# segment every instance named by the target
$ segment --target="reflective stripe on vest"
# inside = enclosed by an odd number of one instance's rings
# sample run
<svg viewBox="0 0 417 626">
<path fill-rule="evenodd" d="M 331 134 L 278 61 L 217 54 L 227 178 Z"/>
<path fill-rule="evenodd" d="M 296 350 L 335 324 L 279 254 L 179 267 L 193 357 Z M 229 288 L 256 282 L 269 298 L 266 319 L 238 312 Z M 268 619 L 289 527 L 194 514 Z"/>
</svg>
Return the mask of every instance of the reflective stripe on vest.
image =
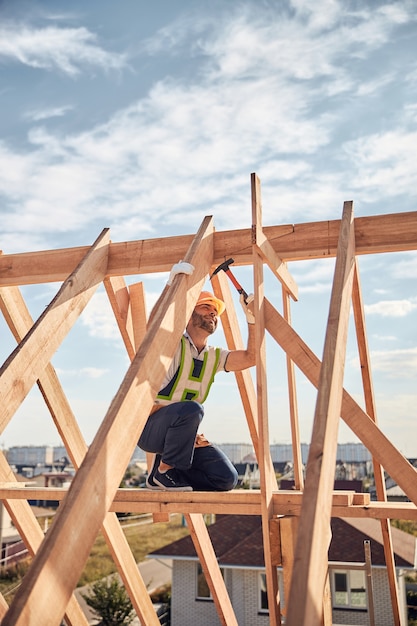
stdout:
<svg viewBox="0 0 417 626">
<path fill-rule="evenodd" d="M 181 355 L 179 368 L 176 374 L 176 379 L 168 395 L 158 394 L 157 399 L 158 404 L 165 404 L 187 400 L 194 400 L 202 404 L 206 399 L 211 386 L 219 364 L 221 353 L 220 348 L 216 348 L 209 346 L 203 355 L 203 359 L 194 359 L 192 355 L 190 344 L 186 338 L 182 336 L 181 343 Z M 200 372 L 195 372 L 195 361 L 202 363 Z"/>
</svg>

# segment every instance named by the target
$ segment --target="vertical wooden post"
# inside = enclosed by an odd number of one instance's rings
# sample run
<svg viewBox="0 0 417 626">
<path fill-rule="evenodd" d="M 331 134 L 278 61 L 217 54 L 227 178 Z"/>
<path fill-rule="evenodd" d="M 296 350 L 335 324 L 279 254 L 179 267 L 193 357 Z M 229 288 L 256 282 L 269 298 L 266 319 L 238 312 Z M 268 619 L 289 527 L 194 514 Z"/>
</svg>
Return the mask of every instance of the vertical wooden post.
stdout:
<svg viewBox="0 0 417 626">
<path fill-rule="evenodd" d="M 270 540 L 270 522 L 272 518 L 272 491 L 277 488 L 276 479 L 269 452 L 270 447 L 269 438 L 267 392 L 264 303 L 263 261 L 257 250 L 257 231 L 262 232 L 262 213 L 260 189 L 260 182 L 256 174 L 251 174 L 252 207 L 252 235 L 254 266 L 254 308 L 256 321 L 255 332 L 257 350 L 256 367 L 256 377 L 259 441 L 259 456 L 258 460 L 261 478 L 262 508 L 262 524 L 269 614 L 271 626 L 281 625 L 278 581 L 277 570 L 271 559 Z"/>
<path fill-rule="evenodd" d="M 368 600 L 369 626 L 376 626 L 375 616 L 374 599 L 373 590 L 372 569 L 371 550 L 370 541 L 365 539 L 364 543 L 365 561 L 366 581 L 366 585 Z"/>
<path fill-rule="evenodd" d="M 188 527 L 211 593 L 220 621 L 223 626 L 238 626 L 237 620 L 225 585 L 209 535 L 202 514 L 185 514 Z"/>
<path fill-rule="evenodd" d="M 220 298 L 225 302 L 226 308 L 225 312 L 221 315 L 221 321 L 227 344 L 229 350 L 243 349 L 243 342 L 229 286 L 228 279 L 223 271 L 212 277 L 213 290 L 216 296 Z M 255 391 L 251 374 L 249 370 L 244 370 L 239 372 L 235 372 L 235 376 L 247 421 L 248 426 L 257 459 L 259 458 L 259 445 L 256 398 Z"/>
<path fill-rule="evenodd" d="M 299 520 L 295 517 L 288 516 L 284 516 L 279 519 L 280 540 L 282 563 L 284 587 L 284 597 L 285 601 L 281 611 L 283 615 L 287 615 L 288 605 L 288 600 L 290 592 L 291 580 L 293 570 L 296 541 Z"/>
<path fill-rule="evenodd" d="M 371 371 L 371 365 L 366 330 L 365 317 L 360 280 L 358 260 L 356 260 L 355 267 L 352 298 L 358 349 L 360 361 L 366 411 L 370 418 L 377 424 L 377 418 Z M 388 577 L 394 626 L 401 626 L 401 614 L 394 556 L 391 527 L 389 519 L 380 519 L 383 540 L 384 552 Z M 381 501 L 387 501 L 384 470 L 374 456 L 372 460 L 377 499 Z"/>
<path fill-rule="evenodd" d="M 297 398 L 295 372 L 294 364 L 291 358 L 286 354 L 287 373 L 289 398 L 290 418 L 293 456 L 294 484 L 296 490 L 303 490 L 304 484 L 303 466 L 300 443 Z M 282 287 L 283 309 L 284 317 L 290 326 L 291 324 L 291 317 L 290 298 L 288 293 L 284 286 Z"/>
<path fill-rule="evenodd" d="M 287 626 L 320 626 L 323 618 L 323 599 L 327 570 L 327 554 L 331 535 L 330 526 L 331 508 L 337 445 L 337 436 L 342 397 L 344 364 L 353 279 L 355 246 L 353 222 L 353 208 L 351 202 L 345 202 L 343 212 L 326 335 L 318 389 L 317 401 L 307 469 L 305 489 L 303 497 L 293 573 L 287 615 Z"/>
</svg>

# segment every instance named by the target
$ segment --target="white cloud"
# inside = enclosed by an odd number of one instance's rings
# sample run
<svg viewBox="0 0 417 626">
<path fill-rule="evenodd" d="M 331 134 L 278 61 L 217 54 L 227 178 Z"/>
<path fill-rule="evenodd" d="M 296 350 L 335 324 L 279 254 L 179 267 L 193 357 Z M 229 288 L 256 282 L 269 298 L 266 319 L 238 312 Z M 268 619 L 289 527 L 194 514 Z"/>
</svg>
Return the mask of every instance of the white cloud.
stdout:
<svg viewBox="0 0 417 626">
<path fill-rule="evenodd" d="M 371 355 L 372 363 L 372 370 L 382 372 L 391 378 L 414 378 L 417 365 L 417 348 L 410 348 L 408 349 L 400 349 L 389 351 L 372 351 Z"/>
<path fill-rule="evenodd" d="M 391 335 L 385 335 L 373 334 L 372 336 L 375 340 L 382 341 L 387 341 L 389 342 L 398 340 L 398 337 Z"/>
<path fill-rule="evenodd" d="M 354 188 L 360 191 L 363 199 L 371 199 L 374 195 L 390 197 L 400 194 L 415 195 L 415 147 L 417 140 L 417 132 L 410 132 L 400 127 L 393 130 L 362 137 L 358 139 L 344 144 L 343 148 L 357 169 L 355 177 Z"/>
<path fill-rule="evenodd" d="M 392 265 L 392 273 L 393 277 L 399 280 L 412 280 L 417 278 L 417 251 L 411 251 L 406 253 L 405 253 L 401 259 Z"/>
<path fill-rule="evenodd" d="M 56 368 L 56 371 L 59 376 L 68 378 L 69 377 L 77 377 L 92 379 L 99 379 L 110 371 L 107 369 L 92 367 L 84 367 L 77 369 L 70 369 Z"/>
<path fill-rule="evenodd" d="M 102 339 L 120 340 L 120 333 L 106 293 L 100 292 L 96 292 L 91 299 L 81 316 L 81 323 L 88 328 L 89 334 L 93 337 L 98 337 Z"/>
<path fill-rule="evenodd" d="M 24 114 L 24 118 L 32 121 L 36 122 L 55 117 L 62 117 L 66 115 L 66 114 L 74 108 L 70 105 L 62 105 L 64 106 L 50 107 L 46 107 L 42 109 L 30 110 Z"/>
<path fill-rule="evenodd" d="M 370 18 L 369 11 L 350 12 L 343 3 L 327 2 L 325 13 L 318 7 L 297 1 L 295 17 L 288 14 L 252 15 L 253 5 L 239 13 L 225 12 L 212 31 L 213 22 L 189 18 L 164 29 L 163 37 L 154 41 L 165 46 L 162 50 L 184 52 L 183 45 L 200 55 L 198 70 L 190 83 L 172 76 L 153 84 L 145 96 L 113 114 L 108 121 L 78 133 L 51 132 L 46 125 L 47 116 L 64 114 L 64 106 L 32 112 L 34 120 L 45 120 L 45 126 L 34 125 L 28 133 L 29 149 L 17 151 L 4 143 L 0 146 L 0 191 L 6 200 L 2 224 L 8 253 L 38 247 L 53 234 L 87 229 L 98 219 L 112 230 L 113 238 L 141 238 L 160 231 L 160 224 L 195 231 L 205 214 L 214 214 L 218 229 L 247 227 L 250 219 L 249 172 L 256 171 L 268 184 L 263 192 L 265 224 L 283 221 L 290 210 L 294 222 L 308 210 L 312 220 L 340 214 L 346 193 L 374 202 L 387 193 L 415 194 L 414 159 L 415 136 L 409 136 L 401 127 L 388 133 L 359 138 L 345 144 L 349 170 L 334 170 L 334 155 L 329 150 L 340 120 L 335 112 L 317 106 L 323 97 L 349 89 L 373 92 L 391 80 L 392 73 L 361 82 L 341 60 L 356 54 L 358 40 L 362 43 L 361 55 L 384 44 L 396 24 L 410 17 L 405 3 L 394 11 L 378 7 Z M 10 50 L 0 48 L 0 53 L 55 67 L 72 74 L 86 66 L 123 66 L 123 57 L 104 52 L 90 30 L 51 28 L 40 31 L 27 27 Z M 55 36 L 60 42 L 56 51 L 50 43 Z M 43 49 L 38 33 L 47 34 Z M 358 167 L 357 175 L 350 174 L 349 167 Z M 323 158 L 327 167 L 316 166 Z"/>
<path fill-rule="evenodd" d="M 47 70 L 57 69 L 66 74 L 74 76 L 80 73 L 86 66 L 97 67 L 104 69 L 119 69 L 125 66 L 126 62 L 125 56 L 117 53 L 110 53 L 101 48 L 97 42 L 97 36 L 84 27 L 76 28 L 60 28 L 53 26 L 39 28 L 18 24 L 11 24 L 0 27 L 0 57 L 13 60 L 34 68 L 39 68 Z"/>
<path fill-rule="evenodd" d="M 400 300 L 384 300 L 368 305 L 363 306 L 367 315 L 379 315 L 383 317 L 395 317 L 393 318 L 405 317 L 417 308 L 417 299 L 404 299 Z"/>
<path fill-rule="evenodd" d="M 371 350 L 370 356 L 371 362 L 371 368 L 374 373 L 378 372 L 384 374 L 387 378 L 394 379 L 414 379 L 417 365 L 417 347 L 414 348 L 400 349 L 380 351 L 376 350 Z M 359 365 L 359 360 L 356 355 L 350 360 L 350 364 L 358 371 Z"/>
</svg>

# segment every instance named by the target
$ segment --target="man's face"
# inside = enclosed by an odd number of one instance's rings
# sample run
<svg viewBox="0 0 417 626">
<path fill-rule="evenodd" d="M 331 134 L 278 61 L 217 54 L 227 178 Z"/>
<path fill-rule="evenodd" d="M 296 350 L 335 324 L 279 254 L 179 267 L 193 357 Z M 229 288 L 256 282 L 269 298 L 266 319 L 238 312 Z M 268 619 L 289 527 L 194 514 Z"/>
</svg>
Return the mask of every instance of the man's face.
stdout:
<svg viewBox="0 0 417 626">
<path fill-rule="evenodd" d="M 196 306 L 192 314 L 190 322 L 192 326 L 203 329 L 209 334 L 211 334 L 216 330 L 218 322 L 217 310 L 212 304 L 206 303 Z"/>
</svg>

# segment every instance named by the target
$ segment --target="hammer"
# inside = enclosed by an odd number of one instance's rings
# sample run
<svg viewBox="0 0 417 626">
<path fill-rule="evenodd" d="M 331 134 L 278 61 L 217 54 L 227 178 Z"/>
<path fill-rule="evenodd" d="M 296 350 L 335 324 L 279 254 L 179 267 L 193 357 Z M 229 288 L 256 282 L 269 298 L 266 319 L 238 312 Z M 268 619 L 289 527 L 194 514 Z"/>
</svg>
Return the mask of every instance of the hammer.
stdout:
<svg viewBox="0 0 417 626">
<path fill-rule="evenodd" d="M 242 287 L 236 279 L 232 273 L 229 267 L 234 261 L 234 259 L 230 258 L 219 265 L 213 272 L 210 277 L 211 281 L 212 277 L 220 271 L 224 271 L 231 281 L 237 290 L 239 294 L 243 295 L 244 301 L 247 305 L 248 294 Z"/>
</svg>

